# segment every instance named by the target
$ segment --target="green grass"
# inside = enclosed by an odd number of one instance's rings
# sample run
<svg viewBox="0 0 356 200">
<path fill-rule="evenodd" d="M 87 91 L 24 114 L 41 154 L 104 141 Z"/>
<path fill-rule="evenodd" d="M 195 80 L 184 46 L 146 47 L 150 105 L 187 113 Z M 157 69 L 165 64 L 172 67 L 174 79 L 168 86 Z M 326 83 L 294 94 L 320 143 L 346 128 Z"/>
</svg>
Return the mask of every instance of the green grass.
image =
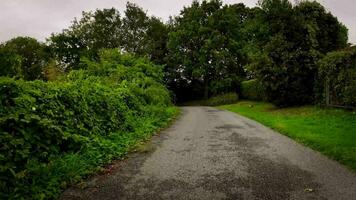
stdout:
<svg viewBox="0 0 356 200">
<path fill-rule="evenodd" d="M 249 118 L 257 121 L 276 130 L 281 133 L 313 149 L 318 151 L 327 156 L 343 164 L 356 171 L 356 113 L 354 112 L 337 109 L 324 109 L 314 106 L 308 106 L 288 108 L 279 109 L 268 103 L 246 101 L 242 101 L 235 104 L 222 106 L 218 107 L 223 109 L 238 113 Z"/>
</svg>

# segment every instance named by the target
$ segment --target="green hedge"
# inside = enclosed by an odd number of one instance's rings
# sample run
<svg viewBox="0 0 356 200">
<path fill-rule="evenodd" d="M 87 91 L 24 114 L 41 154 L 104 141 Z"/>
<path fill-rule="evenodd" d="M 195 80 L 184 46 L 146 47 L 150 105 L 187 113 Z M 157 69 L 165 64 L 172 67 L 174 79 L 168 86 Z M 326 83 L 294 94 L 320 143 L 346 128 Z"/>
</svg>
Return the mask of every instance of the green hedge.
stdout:
<svg viewBox="0 0 356 200">
<path fill-rule="evenodd" d="M 356 107 L 356 47 L 348 49 L 329 53 L 323 58 L 319 62 L 319 88 L 319 92 L 323 95 L 319 95 L 319 100 L 323 103 L 331 104 L 335 105 L 351 107 Z"/>
<path fill-rule="evenodd" d="M 182 105 L 189 106 L 214 106 L 230 104 L 235 103 L 239 100 L 239 97 L 237 93 L 225 93 L 227 94 L 223 94 L 212 97 L 206 100 L 199 100 L 187 102 Z"/>
<path fill-rule="evenodd" d="M 73 71 L 63 80 L 56 82 L 49 82 L 35 81 L 31 82 L 6 78 L 0 78 L 0 144 L 0 199 L 50 199 L 55 198 L 60 194 L 60 189 L 95 171 L 97 167 L 123 155 L 137 142 L 150 136 L 155 130 L 163 125 L 173 116 L 176 111 L 171 105 L 168 90 L 162 85 L 163 75 L 160 66 L 156 66 L 144 59 L 139 59 L 126 55 L 120 55 L 116 50 L 109 50 L 102 53 L 100 62 L 84 61 L 86 70 Z"/>
<path fill-rule="evenodd" d="M 265 91 L 264 87 L 261 82 L 260 82 L 256 79 L 251 79 L 253 80 L 243 81 L 241 84 L 241 98 L 250 100 L 261 101 L 266 101 L 267 99 L 266 91 Z"/>
<path fill-rule="evenodd" d="M 206 103 L 207 106 L 214 106 L 230 104 L 235 103 L 239 100 L 237 93 L 229 93 L 225 94 L 209 98 Z"/>
</svg>

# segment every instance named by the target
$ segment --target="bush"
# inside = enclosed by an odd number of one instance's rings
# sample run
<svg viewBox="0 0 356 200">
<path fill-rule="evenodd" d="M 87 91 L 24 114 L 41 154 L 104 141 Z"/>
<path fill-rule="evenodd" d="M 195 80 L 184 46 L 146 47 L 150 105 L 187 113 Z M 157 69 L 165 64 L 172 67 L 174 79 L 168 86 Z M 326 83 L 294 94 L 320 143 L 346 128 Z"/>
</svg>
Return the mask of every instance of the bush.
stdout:
<svg viewBox="0 0 356 200">
<path fill-rule="evenodd" d="M 319 87 L 319 92 L 323 95 L 319 95 L 319 100 L 324 103 L 342 106 L 348 106 L 356 107 L 356 47 L 344 50 L 332 52 L 327 54 L 324 58 L 319 61 L 319 78 L 320 82 Z"/>
<path fill-rule="evenodd" d="M 122 56 L 114 50 L 103 51 L 99 62 L 87 62 L 87 70 L 72 71 L 67 77 L 59 81 L 49 82 L 16 80 L 9 78 L 0 78 L 0 141 L 3 145 L 0 149 L 0 199 L 22 199 L 26 198 L 41 199 L 49 199 L 54 198 L 60 193 L 60 188 L 79 180 L 81 176 L 87 175 L 101 164 L 123 155 L 137 141 L 146 138 L 167 121 L 176 112 L 171 108 L 169 92 L 162 84 L 163 74 L 160 67 L 156 66 L 144 59 L 138 59 L 131 56 Z M 132 66 L 127 66 L 123 58 L 131 60 Z M 105 58 L 109 54 L 113 56 L 118 60 Z"/>
<path fill-rule="evenodd" d="M 267 97 L 265 89 L 263 85 L 256 79 L 251 79 L 253 80 L 243 81 L 241 84 L 241 98 L 250 100 L 261 101 L 266 101 L 267 99 Z"/>
</svg>

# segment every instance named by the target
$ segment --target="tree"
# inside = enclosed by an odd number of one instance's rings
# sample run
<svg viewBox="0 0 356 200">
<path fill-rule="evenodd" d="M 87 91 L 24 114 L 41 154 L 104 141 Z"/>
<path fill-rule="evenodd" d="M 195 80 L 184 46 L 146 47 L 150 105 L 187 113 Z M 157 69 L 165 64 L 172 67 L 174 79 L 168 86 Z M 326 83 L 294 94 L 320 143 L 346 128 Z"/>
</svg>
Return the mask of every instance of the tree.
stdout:
<svg viewBox="0 0 356 200">
<path fill-rule="evenodd" d="M 146 33 L 148 29 L 149 25 L 149 18 L 144 10 L 136 5 L 136 4 L 128 2 L 127 1 L 125 13 L 125 17 L 123 19 L 123 38 L 122 45 L 124 50 L 128 52 L 134 53 L 140 55 L 144 55 L 145 53 L 145 49 L 146 45 L 145 41 L 146 37 Z"/>
<path fill-rule="evenodd" d="M 165 25 L 157 18 L 153 17 L 149 18 L 144 10 L 135 4 L 128 2 L 126 6 L 125 15 L 122 19 L 119 12 L 116 8 L 98 10 L 91 12 L 83 12 L 82 16 L 79 20 L 75 19 L 72 25 L 58 34 L 52 34 L 48 41 L 49 45 L 56 60 L 62 65 L 63 69 L 68 70 L 81 68 L 80 59 L 83 57 L 94 60 L 98 60 L 98 54 L 101 49 L 106 49 L 119 48 L 120 50 L 151 58 L 155 63 L 163 64 L 163 59 L 167 53 L 166 47 L 168 32 Z"/>
<path fill-rule="evenodd" d="M 306 14 L 308 9 L 303 5 L 300 7 L 293 7 L 291 3 L 287 0 L 262 0 L 260 4 L 262 11 L 259 22 L 268 25 L 266 32 L 268 36 L 266 42 L 259 47 L 264 50 L 258 56 L 253 64 L 255 72 L 260 81 L 264 84 L 269 100 L 279 106 L 285 106 L 311 103 L 313 100 L 314 86 L 317 73 L 317 62 L 323 52 L 327 51 L 331 48 L 337 48 L 342 45 L 342 38 L 336 46 L 332 47 L 328 41 L 334 40 L 328 36 L 321 39 L 317 38 L 324 32 L 318 25 L 325 23 L 316 15 Z M 341 26 L 339 21 L 340 29 L 327 30 L 329 35 L 342 35 L 345 30 Z"/>
<path fill-rule="evenodd" d="M 145 54 L 155 63 L 161 65 L 165 64 L 165 57 L 167 56 L 168 52 L 167 46 L 169 30 L 167 26 L 163 22 L 162 24 L 161 20 L 155 17 L 151 17 L 149 21 L 148 30 L 147 28 L 146 35 L 146 46 L 145 50 L 146 52 Z"/>
<path fill-rule="evenodd" d="M 21 57 L 11 50 L 4 45 L 0 45 L 0 76 L 6 76 L 11 77 L 22 78 L 23 76 L 23 74 L 21 66 Z"/>
<path fill-rule="evenodd" d="M 0 64 L 2 69 L 8 69 L 8 72 L 4 72 L 1 74 L 12 76 L 21 77 L 27 80 L 33 80 L 43 78 L 43 69 L 47 62 L 49 54 L 46 51 L 45 45 L 40 43 L 35 39 L 28 37 L 18 37 L 8 41 L 2 46 Z"/>
<path fill-rule="evenodd" d="M 239 80 L 244 74 L 243 67 L 245 59 L 240 50 L 241 46 L 239 39 L 239 30 L 240 25 L 244 19 L 241 15 L 240 8 L 245 9 L 245 7 L 241 4 L 237 6 L 223 6 L 221 1 L 217 0 L 211 1 L 204 1 L 200 3 L 194 0 L 190 7 L 185 7 L 181 13 L 176 19 L 174 30 L 169 35 L 168 50 L 169 50 L 167 71 L 169 84 L 178 93 L 184 89 L 186 94 L 190 87 L 193 98 L 207 98 L 212 95 L 226 92 L 227 91 L 236 90 Z"/>
<path fill-rule="evenodd" d="M 128 2 L 126 5 L 125 16 L 123 19 L 123 33 L 122 49 L 128 52 L 133 53 L 137 55 L 150 57 L 149 58 L 157 64 L 164 64 L 164 59 L 167 53 L 167 48 L 168 32 L 168 28 L 159 18 L 155 17 L 149 17 L 145 11 L 140 7 L 133 3 Z"/>
<path fill-rule="evenodd" d="M 63 30 L 63 32 L 58 34 L 52 34 L 48 41 L 55 58 L 59 61 L 66 70 L 74 69 L 79 67 L 80 59 L 83 56 L 87 57 L 94 60 L 98 58 L 98 54 L 101 49 L 108 48 L 116 48 L 120 46 L 122 40 L 121 19 L 119 11 L 113 8 L 109 9 L 97 10 L 94 12 L 83 12 L 82 17 L 80 20 L 75 19 L 72 25 L 67 29 Z"/>
<path fill-rule="evenodd" d="M 302 17 L 307 24 L 314 27 L 316 32 L 316 39 L 318 43 L 317 50 L 324 54 L 328 52 L 347 47 L 348 43 L 348 32 L 347 28 L 343 24 L 338 21 L 338 19 L 329 12 L 327 12 L 323 6 L 319 3 L 315 1 L 303 1 L 296 5 L 295 9 L 297 13 Z"/>
</svg>

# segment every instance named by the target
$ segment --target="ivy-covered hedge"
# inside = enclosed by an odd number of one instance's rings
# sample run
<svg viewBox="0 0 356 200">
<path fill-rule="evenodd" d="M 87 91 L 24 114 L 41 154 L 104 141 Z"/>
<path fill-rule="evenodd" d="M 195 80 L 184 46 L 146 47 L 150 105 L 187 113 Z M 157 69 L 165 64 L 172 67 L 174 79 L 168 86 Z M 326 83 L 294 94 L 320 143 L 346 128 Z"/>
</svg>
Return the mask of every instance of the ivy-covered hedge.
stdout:
<svg viewBox="0 0 356 200">
<path fill-rule="evenodd" d="M 94 62 L 86 60 L 83 65 L 84 70 L 73 71 L 60 81 L 52 82 L 14 80 L 9 78 L 0 78 L 0 144 L 0 199 L 51 199 L 57 197 L 61 189 L 94 171 L 97 167 L 125 154 L 133 144 L 148 137 L 158 128 L 165 124 L 174 114 L 176 110 L 171 106 L 169 93 L 162 83 L 163 75 L 161 67 L 155 65 L 144 59 L 140 59 L 127 55 L 120 55 L 115 49 L 102 52 L 100 62 Z"/>
<path fill-rule="evenodd" d="M 320 102 L 329 104 L 350 107 L 356 107 L 356 47 L 347 49 L 328 53 L 326 56 L 319 61 L 319 93 L 323 94 L 319 96 Z"/>
<path fill-rule="evenodd" d="M 241 84 L 241 98 L 250 100 L 261 101 L 266 101 L 267 99 L 266 91 L 265 90 L 263 84 L 256 79 L 251 79 L 253 80 L 243 81 Z"/>
</svg>

